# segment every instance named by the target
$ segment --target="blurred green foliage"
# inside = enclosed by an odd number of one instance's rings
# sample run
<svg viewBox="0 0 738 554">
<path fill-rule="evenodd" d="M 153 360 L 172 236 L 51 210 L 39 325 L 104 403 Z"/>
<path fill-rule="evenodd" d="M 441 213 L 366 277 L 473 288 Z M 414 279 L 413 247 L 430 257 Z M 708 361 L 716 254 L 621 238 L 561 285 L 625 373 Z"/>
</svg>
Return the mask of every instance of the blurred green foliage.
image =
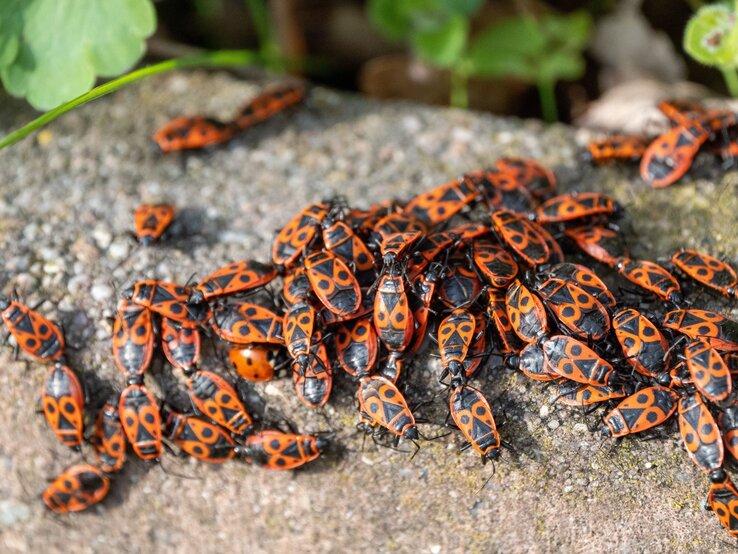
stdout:
<svg viewBox="0 0 738 554">
<path fill-rule="evenodd" d="M 700 7 L 687 24 L 684 35 L 684 50 L 697 61 L 706 65 L 713 66 L 721 70 L 732 97 L 738 97 L 738 75 L 736 71 L 738 64 L 738 26 L 736 22 L 738 14 L 738 1 L 719 3 Z"/>
<path fill-rule="evenodd" d="M 467 107 L 466 85 L 469 77 L 516 78 L 538 86 L 544 116 L 549 122 L 557 119 L 554 87 L 557 80 L 581 78 L 585 70 L 583 52 L 586 47 L 592 24 L 589 15 L 582 11 L 565 15 L 550 13 L 539 16 L 524 14 L 493 23 L 471 38 L 470 22 L 484 2 L 480 0 L 370 0 L 368 7 L 370 19 L 390 39 L 407 42 L 413 54 L 430 65 L 450 70 L 452 78 L 452 105 Z"/>
<path fill-rule="evenodd" d="M 23 97 L 37 109 L 53 108 L 88 91 L 93 87 L 98 76 L 109 77 L 118 75 L 136 63 L 144 53 L 146 38 L 154 32 L 157 18 L 151 0 L 1 0 L 0 5 L 0 78 L 8 92 L 19 97 Z"/>
</svg>

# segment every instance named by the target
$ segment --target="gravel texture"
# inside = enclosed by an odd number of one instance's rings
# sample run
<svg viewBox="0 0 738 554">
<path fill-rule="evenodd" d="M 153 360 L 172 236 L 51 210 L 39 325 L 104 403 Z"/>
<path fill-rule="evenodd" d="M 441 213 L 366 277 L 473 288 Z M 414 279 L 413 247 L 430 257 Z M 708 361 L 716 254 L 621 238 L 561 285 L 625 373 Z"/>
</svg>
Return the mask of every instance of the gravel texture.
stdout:
<svg viewBox="0 0 738 554">
<path fill-rule="evenodd" d="M 202 154 L 164 157 L 152 150 L 149 135 L 173 115 L 202 112 L 226 118 L 259 87 L 221 74 L 191 73 L 155 78 L 64 116 L 41 133 L 0 153 L 0 285 L 7 291 L 15 287 L 29 304 L 48 298 L 39 311 L 64 323 L 71 344 L 81 347 L 68 355 L 95 395 L 104 379 L 121 386 L 110 352 L 111 321 L 117 291 L 142 276 L 184 282 L 193 274 L 203 276 L 231 259 L 267 258 L 272 233 L 306 203 L 341 193 L 358 206 L 391 196 L 405 198 L 508 154 L 535 158 L 557 170 L 563 190 L 605 190 L 626 206 L 630 217 L 623 223 L 636 256 L 664 260 L 679 246 L 698 247 L 738 262 L 738 174 L 719 172 L 709 160 L 699 161 L 693 178 L 666 190 L 653 190 L 639 180 L 633 167 L 586 168 L 577 163 L 577 152 L 591 135 L 567 127 L 401 103 L 380 103 L 317 88 L 306 107 L 244 134 L 225 147 Z M 674 433 L 655 441 L 627 440 L 616 448 L 591 431 L 599 418 L 553 404 L 557 394 L 510 370 L 489 368 L 478 381 L 502 422 L 501 433 L 516 448 L 495 465 L 482 466 L 473 452 L 459 452 L 460 434 L 423 442 L 416 456 L 378 446 L 356 433 L 355 385 L 341 375 L 325 413 L 308 412 L 296 399 L 289 379 L 250 388 L 306 432 L 334 429 L 335 449 L 311 467 L 295 473 L 271 473 L 233 462 L 219 469 L 167 456 L 160 465 L 129 462 L 101 506 L 71 517 L 50 516 L 38 499 L 46 480 L 82 457 L 59 446 L 36 410 L 45 368 L 14 361 L 10 349 L 0 351 L 0 550 L 4 552 L 287 552 L 727 552 L 735 550 L 714 516 L 701 509 L 709 481 L 687 458 Z M 172 200 L 187 217 L 180 238 L 159 247 L 135 250 L 129 235 L 133 209 L 140 201 Z M 410 399 L 437 398 L 419 411 L 434 422 L 443 423 L 445 395 L 435 382 L 436 362 L 422 357 L 411 367 Z M 5 98 L 0 109 L 0 130 L 11 130 L 34 116 L 23 104 Z M 147 383 L 154 390 L 168 384 L 154 369 Z M 426 424 L 420 430 L 428 436 L 443 434 L 442 426 Z M 260 405 L 255 394 L 248 401 L 258 414 Z"/>
</svg>

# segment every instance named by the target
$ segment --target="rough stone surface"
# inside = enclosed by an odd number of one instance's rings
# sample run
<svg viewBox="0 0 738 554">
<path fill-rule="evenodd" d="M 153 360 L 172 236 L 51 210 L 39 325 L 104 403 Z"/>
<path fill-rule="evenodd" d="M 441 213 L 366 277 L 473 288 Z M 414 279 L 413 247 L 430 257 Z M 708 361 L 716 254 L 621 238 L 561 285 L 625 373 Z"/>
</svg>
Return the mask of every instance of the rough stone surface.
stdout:
<svg viewBox="0 0 738 554">
<path fill-rule="evenodd" d="M 183 282 L 236 258 L 266 258 L 272 233 L 306 203 L 341 193 L 358 206 L 391 196 L 405 198 L 508 154 L 535 158 L 556 169 L 563 190 L 605 190 L 625 205 L 631 217 L 623 223 L 636 256 L 661 260 L 679 246 L 699 247 L 738 262 L 738 174 L 718 172 L 705 162 L 692 179 L 666 190 L 653 190 L 639 180 L 634 168 L 581 168 L 575 154 L 590 134 L 565 127 L 399 103 L 379 103 L 318 88 L 305 108 L 246 133 L 227 146 L 205 154 L 163 157 L 152 150 L 148 137 L 156 127 L 177 114 L 203 112 L 227 118 L 258 87 L 224 75 L 172 75 L 150 80 L 64 116 L 41 134 L 0 153 L 0 283 L 18 289 L 29 304 L 49 298 L 40 311 L 64 323 L 71 343 L 81 347 L 68 355 L 94 391 L 96 377 L 122 385 L 110 355 L 113 290 L 144 276 Z M 504 423 L 501 435 L 515 446 L 492 468 L 470 452 L 457 452 L 463 441 L 458 434 L 422 443 L 416 456 L 377 446 L 354 431 L 356 416 L 352 382 L 340 375 L 324 417 L 299 405 L 288 379 L 251 387 L 305 432 L 334 429 L 335 450 L 305 471 L 274 474 L 234 462 L 219 469 L 167 456 L 160 466 L 131 462 L 115 480 L 109 498 L 99 507 L 72 517 L 51 517 L 38 499 L 47 479 L 82 457 L 59 446 L 36 410 L 45 368 L 15 361 L 5 348 L 0 354 L 0 546 L 3 552 L 152 552 L 328 552 L 732 552 L 729 539 L 713 515 L 701 510 L 709 481 L 688 459 L 673 432 L 663 441 L 624 441 L 617 449 L 586 429 L 598 419 L 554 404 L 556 393 L 509 370 L 489 368 L 478 381 Z M 185 213 L 191 237 L 153 248 L 135 250 L 127 235 L 136 203 L 170 199 Z M 436 397 L 434 404 L 419 411 L 433 421 L 443 422 L 445 395 L 434 379 L 435 364 L 422 359 L 409 370 L 413 399 Z M 4 99 L 0 112 L 0 128 L 7 132 L 34 115 L 18 102 Z M 148 384 L 154 389 L 174 385 L 153 371 Z M 420 427 L 428 437 L 443 433 L 442 427 L 427 424 Z"/>
</svg>

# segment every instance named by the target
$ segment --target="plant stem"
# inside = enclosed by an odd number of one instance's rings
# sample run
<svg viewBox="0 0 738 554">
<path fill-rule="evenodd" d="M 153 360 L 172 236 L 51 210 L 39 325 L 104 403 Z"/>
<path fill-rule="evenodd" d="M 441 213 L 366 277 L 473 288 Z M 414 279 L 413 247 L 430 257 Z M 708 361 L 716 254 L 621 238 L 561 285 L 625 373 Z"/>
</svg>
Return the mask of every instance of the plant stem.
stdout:
<svg viewBox="0 0 738 554">
<path fill-rule="evenodd" d="M 115 91 L 121 88 L 144 78 L 174 70 L 195 67 L 223 67 L 248 65 L 260 62 L 261 58 L 257 53 L 247 50 L 219 50 L 165 61 L 136 70 L 92 89 L 88 92 L 47 112 L 20 128 L 8 134 L 0 140 L 0 150 L 19 141 L 70 110 Z"/>
<path fill-rule="evenodd" d="M 280 58 L 281 58 L 279 46 L 274 39 L 271 29 L 268 11 L 264 0 L 246 0 L 246 5 L 252 19 L 258 38 L 260 51 L 271 68 L 277 71 L 282 71 L 284 68 L 281 63 Z"/>
<path fill-rule="evenodd" d="M 548 123 L 552 123 L 558 121 L 558 113 L 555 94 L 555 84 L 553 80 L 545 79 L 538 81 L 537 85 L 539 93 L 543 118 Z"/>
<path fill-rule="evenodd" d="M 738 98 L 738 74 L 735 68 L 727 66 L 721 68 L 722 73 L 727 87 L 730 94 L 734 98 Z"/>
<path fill-rule="evenodd" d="M 464 70 L 452 69 L 451 74 L 451 80 L 450 103 L 452 107 L 467 109 L 468 107 L 468 76 Z"/>
</svg>

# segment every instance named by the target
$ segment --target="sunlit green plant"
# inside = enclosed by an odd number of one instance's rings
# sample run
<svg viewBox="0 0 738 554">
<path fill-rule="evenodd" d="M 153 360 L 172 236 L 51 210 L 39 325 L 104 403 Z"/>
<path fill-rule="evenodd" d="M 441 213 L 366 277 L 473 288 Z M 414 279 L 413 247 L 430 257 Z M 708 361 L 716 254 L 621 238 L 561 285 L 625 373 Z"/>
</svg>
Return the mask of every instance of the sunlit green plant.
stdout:
<svg viewBox="0 0 738 554">
<path fill-rule="evenodd" d="M 469 77 L 514 77 L 537 86 L 540 94 L 542 112 L 546 121 L 558 120 L 554 91 L 555 83 L 563 79 L 577 79 L 584 73 L 585 63 L 582 54 L 587 44 L 592 22 L 584 11 L 565 15 L 550 13 L 539 16 L 525 14 L 506 19 L 493 24 L 470 37 L 470 20 L 483 4 L 482 0 L 370 0 L 368 14 L 377 27 L 390 39 L 406 41 L 414 55 L 432 66 L 449 70 L 451 74 L 451 104 L 465 108 L 468 102 L 467 85 Z"/>
<path fill-rule="evenodd" d="M 718 68 L 722 73 L 729 91 L 733 97 L 738 97 L 738 74 L 736 70 L 738 66 L 738 26 L 736 22 L 738 7 L 738 1 L 707 5 L 699 8 L 686 26 L 684 37 L 684 50 L 697 61 L 706 65 Z"/>
</svg>

